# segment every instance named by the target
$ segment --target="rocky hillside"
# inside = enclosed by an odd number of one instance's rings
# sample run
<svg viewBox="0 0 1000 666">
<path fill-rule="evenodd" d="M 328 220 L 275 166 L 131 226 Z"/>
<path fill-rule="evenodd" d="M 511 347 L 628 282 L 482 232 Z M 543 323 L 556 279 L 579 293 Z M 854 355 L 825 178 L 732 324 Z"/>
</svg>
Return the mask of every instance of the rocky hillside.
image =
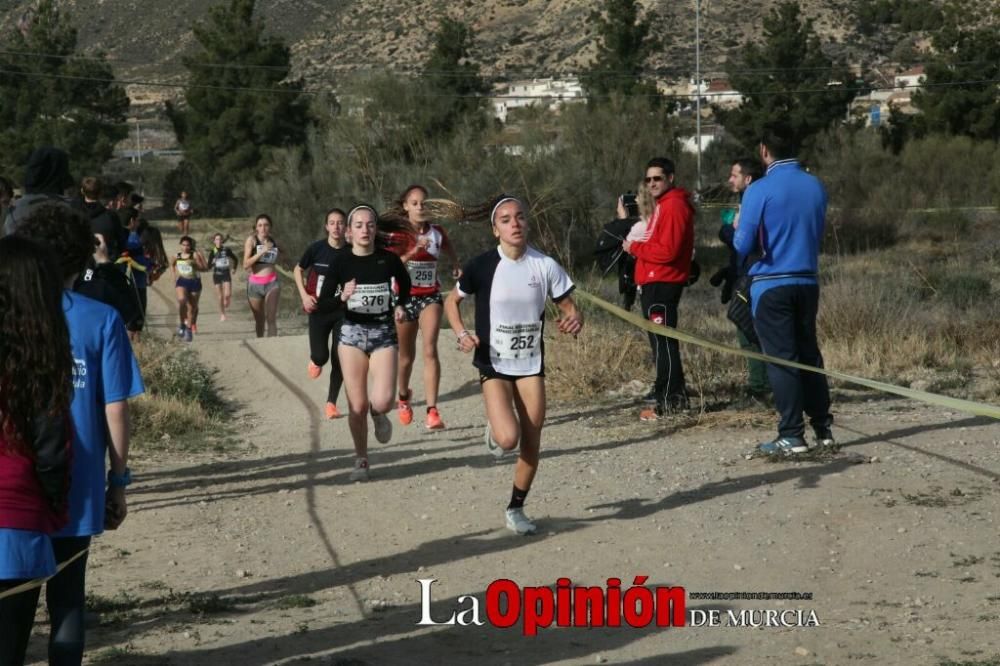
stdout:
<svg viewBox="0 0 1000 666">
<path fill-rule="evenodd" d="M 293 47 L 295 75 L 304 77 L 308 88 L 335 90 L 346 75 L 361 70 L 415 71 L 423 65 L 439 20 L 446 16 L 469 23 L 476 33 L 473 57 L 491 82 L 569 74 L 582 71 L 593 58 L 596 40 L 587 18 L 604 0 L 399 0 L 393 4 L 372 0 L 257 0 L 257 10 L 269 29 Z M 77 25 L 82 53 L 105 52 L 133 100 L 132 112 L 154 131 L 165 130 L 163 141 L 173 143 L 163 112 L 163 100 L 178 97 L 186 74 L 180 60 L 185 53 L 198 47 L 191 30 L 217 0 L 173 0 L 164 3 L 145 0 L 56 0 Z M 860 33 L 858 3 L 878 4 L 886 0 L 799 0 L 804 11 L 813 21 L 829 54 L 851 64 L 915 63 L 929 43 L 926 31 L 903 32 L 898 26 Z M 780 0 L 701 0 L 702 70 L 710 77 L 724 76 L 738 59 L 741 45 L 762 35 L 762 20 Z M 649 67 L 660 80 L 681 81 L 693 75 L 695 64 L 695 0 L 640 0 L 663 46 L 649 61 Z M 0 18 L 11 27 L 36 0 L 0 0 Z M 1000 24 L 1000 0 L 964 0 L 976 3 L 975 19 Z M 946 0 L 905 0 L 908 8 L 920 3 L 939 5 Z"/>
<path fill-rule="evenodd" d="M 490 76 L 531 77 L 579 71 L 593 56 L 594 42 L 586 17 L 603 3 L 593 0 L 465 0 L 442 2 L 435 0 L 401 0 L 397 2 L 306 0 L 258 0 L 258 10 L 270 29 L 293 45 L 296 68 L 312 86 L 331 86 L 346 71 L 368 68 L 412 69 L 421 65 L 438 20 L 445 15 L 471 23 L 476 33 L 475 57 Z M 176 81 L 185 75 L 179 57 L 195 45 L 190 26 L 205 16 L 212 3 L 205 0 L 173 0 L 169 2 L 148 2 L 140 0 L 61 0 L 78 27 L 81 47 L 85 52 L 106 51 L 122 78 Z M 723 69 L 745 40 L 760 33 L 761 19 L 778 0 L 760 0 L 748 4 L 739 0 L 702 0 L 703 61 L 706 67 Z M 653 21 L 664 45 L 649 64 L 670 79 L 685 76 L 694 69 L 694 1 L 645 0 L 644 7 L 655 14 Z M 888 45 L 859 38 L 852 8 L 857 0 L 805 0 L 802 5 L 833 52 L 848 59 L 868 59 Z M 0 14 L 10 26 L 31 2 L 0 1 Z"/>
</svg>

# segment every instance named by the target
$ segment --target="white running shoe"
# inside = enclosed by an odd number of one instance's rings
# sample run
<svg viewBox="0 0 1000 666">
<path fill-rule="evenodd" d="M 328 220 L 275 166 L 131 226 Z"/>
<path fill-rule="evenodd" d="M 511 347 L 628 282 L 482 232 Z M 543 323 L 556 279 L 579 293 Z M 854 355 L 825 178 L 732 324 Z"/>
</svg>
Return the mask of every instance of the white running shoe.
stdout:
<svg viewBox="0 0 1000 666">
<path fill-rule="evenodd" d="M 369 481 L 369 465 L 367 459 L 361 458 L 356 459 L 354 468 L 351 473 L 349 479 L 351 482 L 364 481 Z"/>
<path fill-rule="evenodd" d="M 520 535 L 526 535 L 536 533 L 536 525 L 525 516 L 523 508 L 509 508 L 505 510 L 506 520 L 506 527 L 510 530 Z"/>
<path fill-rule="evenodd" d="M 498 445 L 492 438 L 489 422 L 487 422 L 485 429 L 485 439 L 486 447 L 490 454 L 499 460 L 506 455 L 507 451 Z"/>
<path fill-rule="evenodd" d="M 393 428 L 391 422 L 388 417 L 384 414 L 377 413 L 373 411 L 371 412 L 374 428 L 374 435 L 377 441 L 383 444 L 387 443 L 391 440 Z"/>
</svg>

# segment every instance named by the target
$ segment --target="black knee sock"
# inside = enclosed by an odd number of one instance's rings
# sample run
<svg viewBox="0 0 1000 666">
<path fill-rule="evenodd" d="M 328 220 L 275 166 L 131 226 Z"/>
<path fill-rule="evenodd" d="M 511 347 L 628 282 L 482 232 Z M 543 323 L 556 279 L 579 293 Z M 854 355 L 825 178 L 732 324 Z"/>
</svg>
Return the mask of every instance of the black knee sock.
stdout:
<svg viewBox="0 0 1000 666">
<path fill-rule="evenodd" d="M 521 490 L 514 484 L 510 502 L 507 508 L 509 509 L 522 508 L 529 491 L 527 490 Z"/>
</svg>

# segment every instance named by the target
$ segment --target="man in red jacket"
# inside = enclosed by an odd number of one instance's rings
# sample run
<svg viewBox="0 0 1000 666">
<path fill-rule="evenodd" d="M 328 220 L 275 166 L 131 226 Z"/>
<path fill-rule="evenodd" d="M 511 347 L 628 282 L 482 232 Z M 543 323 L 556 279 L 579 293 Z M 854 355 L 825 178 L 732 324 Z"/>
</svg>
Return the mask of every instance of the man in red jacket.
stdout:
<svg viewBox="0 0 1000 666">
<path fill-rule="evenodd" d="M 674 164 L 669 158 L 657 157 L 647 163 L 644 184 L 657 202 L 642 241 L 624 241 L 623 249 L 636 258 L 635 281 L 641 291 L 641 303 L 644 316 L 657 325 L 676 327 L 678 319 L 678 305 L 690 272 L 694 247 L 694 211 L 687 191 L 674 186 Z M 656 367 L 656 379 L 652 390 L 646 397 L 651 404 L 640 412 L 640 420 L 655 420 L 671 410 L 687 408 L 687 398 L 678 342 L 665 336 L 649 334 Z"/>
</svg>

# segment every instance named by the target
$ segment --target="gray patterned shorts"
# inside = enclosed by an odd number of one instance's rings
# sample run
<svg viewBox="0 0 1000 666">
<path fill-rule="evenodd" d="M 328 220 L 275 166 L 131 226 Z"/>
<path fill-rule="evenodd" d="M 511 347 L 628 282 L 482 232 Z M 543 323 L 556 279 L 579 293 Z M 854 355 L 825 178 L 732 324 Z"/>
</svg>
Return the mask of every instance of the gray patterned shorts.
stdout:
<svg viewBox="0 0 1000 666">
<path fill-rule="evenodd" d="M 419 296 L 412 296 L 407 304 L 403 306 L 405 312 L 404 321 L 418 321 L 421 312 L 427 307 L 434 304 L 443 305 L 443 299 L 440 291 L 431 294 Z"/>
<path fill-rule="evenodd" d="M 397 347 L 398 343 L 396 330 L 394 322 L 361 324 L 344 321 L 340 331 L 339 344 L 357 348 L 369 355 L 380 349 Z"/>
</svg>

